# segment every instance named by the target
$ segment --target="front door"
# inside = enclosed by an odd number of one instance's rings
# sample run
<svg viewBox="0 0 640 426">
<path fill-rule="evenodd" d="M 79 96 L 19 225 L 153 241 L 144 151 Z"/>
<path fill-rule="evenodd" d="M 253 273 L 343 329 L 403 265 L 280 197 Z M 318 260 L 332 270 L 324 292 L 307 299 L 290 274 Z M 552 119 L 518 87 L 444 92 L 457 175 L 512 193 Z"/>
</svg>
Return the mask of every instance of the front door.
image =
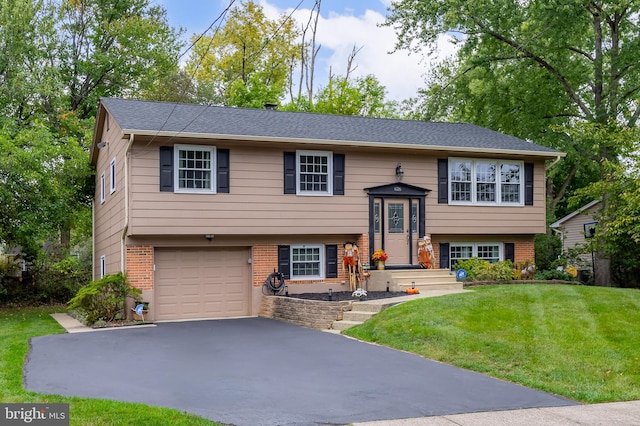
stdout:
<svg viewBox="0 0 640 426">
<path fill-rule="evenodd" d="M 410 258 L 410 234 L 411 230 L 410 219 L 410 204 L 408 199 L 386 199 L 386 217 L 384 229 L 385 235 L 385 250 L 388 254 L 387 265 L 406 265 L 411 263 Z"/>
</svg>

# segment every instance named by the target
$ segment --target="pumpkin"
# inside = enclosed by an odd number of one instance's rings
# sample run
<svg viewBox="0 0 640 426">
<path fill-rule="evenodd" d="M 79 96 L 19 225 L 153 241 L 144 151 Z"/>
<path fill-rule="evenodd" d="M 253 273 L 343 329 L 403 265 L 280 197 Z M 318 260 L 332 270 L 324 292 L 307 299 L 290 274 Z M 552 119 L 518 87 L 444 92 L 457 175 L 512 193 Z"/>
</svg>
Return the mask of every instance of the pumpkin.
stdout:
<svg viewBox="0 0 640 426">
<path fill-rule="evenodd" d="M 416 288 L 408 288 L 404 291 L 408 294 L 419 294 L 419 290 Z"/>
</svg>

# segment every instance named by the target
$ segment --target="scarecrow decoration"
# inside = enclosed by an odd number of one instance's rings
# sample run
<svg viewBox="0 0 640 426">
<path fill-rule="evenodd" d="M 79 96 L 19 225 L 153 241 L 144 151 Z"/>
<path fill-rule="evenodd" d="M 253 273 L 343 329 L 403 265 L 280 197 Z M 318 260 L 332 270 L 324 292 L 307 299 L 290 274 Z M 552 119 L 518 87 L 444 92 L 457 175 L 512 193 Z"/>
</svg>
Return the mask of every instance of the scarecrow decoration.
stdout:
<svg viewBox="0 0 640 426">
<path fill-rule="evenodd" d="M 350 290 L 352 292 L 356 290 L 362 274 L 360 273 L 361 267 L 358 248 L 354 243 L 349 242 L 344 244 L 343 271 L 344 273 L 346 267 L 348 273 Z"/>
<path fill-rule="evenodd" d="M 421 268 L 434 269 L 434 259 L 433 248 L 430 235 L 426 234 L 422 239 L 419 239 L 417 243 L 418 247 L 418 257 Z"/>
</svg>

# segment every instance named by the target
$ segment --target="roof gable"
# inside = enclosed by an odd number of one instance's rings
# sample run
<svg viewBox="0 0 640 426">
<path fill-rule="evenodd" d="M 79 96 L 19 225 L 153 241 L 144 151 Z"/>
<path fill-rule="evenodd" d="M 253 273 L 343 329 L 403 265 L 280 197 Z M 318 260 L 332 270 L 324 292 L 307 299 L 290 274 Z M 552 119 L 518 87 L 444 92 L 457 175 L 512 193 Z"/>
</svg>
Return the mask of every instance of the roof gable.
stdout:
<svg viewBox="0 0 640 426">
<path fill-rule="evenodd" d="M 363 146 L 417 148 L 469 152 L 503 152 L 552 158 L 563 156 L 563 153 L 511 136 L 470 124 L 374 118 L 308 113 L 226 107 L 106 98 L 101 100 L 102 105 L 117 122 L 124 132 L 128 134 L 199 137 L 307 143 L 318 143 Z"/>
</svg>

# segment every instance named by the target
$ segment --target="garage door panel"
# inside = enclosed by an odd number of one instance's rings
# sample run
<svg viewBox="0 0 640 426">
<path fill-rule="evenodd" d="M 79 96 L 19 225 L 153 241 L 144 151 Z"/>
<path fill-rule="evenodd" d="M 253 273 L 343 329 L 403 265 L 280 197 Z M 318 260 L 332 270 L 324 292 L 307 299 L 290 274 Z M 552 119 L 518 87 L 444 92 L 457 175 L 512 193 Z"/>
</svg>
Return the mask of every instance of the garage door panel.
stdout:
<svg viewBox="0 0 640 426">
<path fill-rule="evenodd" d="M 155 281 L 156 305 L 156 319 L 161 320 L 229 317 L 250 315 L 250 305 L 251 271 L 247 261 L 251 251 L 247 248 L 230 248 L 228 249 L 156 249 L 155 259 L 156 267 Z"/>
</svg>

